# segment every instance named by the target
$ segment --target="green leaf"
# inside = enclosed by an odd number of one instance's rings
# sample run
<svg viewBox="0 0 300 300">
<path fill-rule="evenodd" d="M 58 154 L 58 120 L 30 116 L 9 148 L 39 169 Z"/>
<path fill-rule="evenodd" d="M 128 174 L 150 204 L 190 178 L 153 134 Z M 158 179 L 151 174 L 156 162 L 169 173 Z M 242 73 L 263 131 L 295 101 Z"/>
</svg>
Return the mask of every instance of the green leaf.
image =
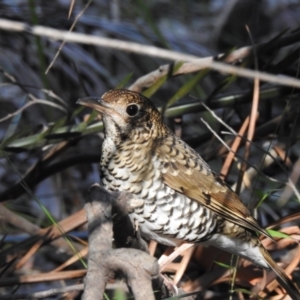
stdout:
<svg viewBox="0 0 300 300">
<path fill-rule="evenodd" d="M 269 196 L 278 191 L 280 190 L 278 189 L 273 189 L 275 190 L 271 190 L 265 193 L 260 191 L 261 190 L 256 190 L 254 191 L 257 196 L 261 198 L 260 199 L 256 206 L 257 209 Z"/>
<path fill-rule="evenodd" d="M 22 129 L 16 132 L 11 136 L 7 138 L 3 139 L 3 140 L 0 145 L 1 148 L 3 148 L 7 145 L 8 145 L 21 138 L 23 137 L 21 136 L 27 135 L 31 131 L 27 128 L 22 128 Z"/>
<path fill-rule="evenodd" d="M 172 74 L 167 74 L 158 79 L 154 84 L 143 92 L 143 94 L 144 96 L 149 98 L 165 83 L 167 79 L 177 72 L 180 68 L 182 66 L 183 62 L 178 62 L 173 65 L 173 68 L 170 73 Z M 172 64 L 170 66 L 172 69 Z"/>
<path fill-rule="evenodd" d="M 215 261 L 213 262 L 221 267 L 228 269 L 232 269 L 232 266 L 222 263 L 222 262 Z"/>
<path fill-rule="evenodd" d="M 106 293 L 104 293 L 104 296 L 105 300 L 110 300 L 110 299 Z"/>
<path fill-rule="evenodd" d="M 208 74 L 209 70 L 205 69 L 206 70 L 202 70 L 199 72 L 184 84 L 171 98 L 167 103 L 166 107 L 168 107 L 172 105 L 178 101 L 181 98 L 190 92 L 198 82 L 202 79 Z"/>
<path fill-rule="evenodd" d="M 99 122 L 86 126 L 86 122 L 83 122 L 77 125 L 66 126 L 59 128 L 53 132 L 49 132 L 49 129 L 44 132 L 21 138 L 13 140 L 13 141 L 0 146 L 3 148 L 5 147 L 19 149 L 17 148 L 27 149 L 31 149 L 44 146 L 44 145 L 49 144 L 49 139 L 48 141 L 47 136 L 51 134 L 53 136 L 57 133 L 57 139 L 51 139 L 51 145 L 65 140 L 65 136 L 62 134 L 73 133 L 77 133 L 80 135 L 86 135 L 103 131 L 103 124 L 100 120 Z M 0 151 L 0 158 L 3 157 L 3 153 Z"/>
<path fill-rule="evenodd" d="M 71 116 L 71 119 L 74 119 L 78 114 L 82 112 L 85 108 L 84 106 L 79 106 L 78 108 L 74 110 Z"/>
<path fill-rule="evenodd" d="M 237 292 L 241 292 L 248 295 L 252 295 L 253 293 L 251 291 L 241 288 L 235 288 L 234 291 Z M 258 299 L 260 299 L 259 297 Z"/>
<path fill-rule="evenodd" d="M 95 110 L 92 110 L 92 111 L 89 115 L 88 119 L 86 121 L 82 122 L 79 124 L 77 129 L 79 132 L 83 132 L 84 128 L 85 130 L 89 124 L 97 117 L 99 113 Z"/>
<path fill-rule="evenodd" d="M 150 87 L 147 89 L 142 93 L 145 97 L 150 98 L 161 86 L 165 83 L 167 79 L 167 75 L 165 75 L 158 80 Z"/>
<path fill-rule="evenodd" d="M 279 231 L 268 229 L 267 228 L 267 232 L 273 237 L 282 238 L 290 238 L 292 237 L 287 234 L 283 233 Z"/>
<path fill-rule="evenodd" d="M 125 292 L 120 288 L 117 288 L 114 293 L 113 299 L 116 300 L 125 300 L 127 299 L 126 296 Z"/>
</svg>

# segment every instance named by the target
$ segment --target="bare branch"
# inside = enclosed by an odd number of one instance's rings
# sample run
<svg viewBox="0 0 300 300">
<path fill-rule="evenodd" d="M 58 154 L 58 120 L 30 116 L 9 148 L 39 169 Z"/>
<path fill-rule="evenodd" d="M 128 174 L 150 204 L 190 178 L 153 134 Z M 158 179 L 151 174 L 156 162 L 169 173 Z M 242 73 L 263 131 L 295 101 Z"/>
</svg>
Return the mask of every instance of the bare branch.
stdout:
<svg viewBox="0 0 300 300">
<path fill-rule="evenodd" d="M 33 105 L 40 104 L 47 105 L 56 108 L 65 112 L 67 112 L 67 110 L 61 106 L 47 100 L 40 99 L 36 99 L 27 103 L 19 109 L 12 113 L 7 114 L 6 116 L 0 119 L 0 122 L 2 122 L 15 116 L 16 115 L 17 115 L 29 107 Z"/>
<path fill-rule="evenodd" d="M 213 57 L 208 57 L 206 58 L 196 59 L 193 61 L 184 63 L 179 69 L 172 74 L 172 76 L 197 72 L 204 69 L 210 69 L 229 74 L 237 75 L 243 77 L 253 79 L 258 79 L 263 81 L 280 85 L 290 86 L 300 88 L 300 80 L 296 79 L 292 77 L 279 75 L 278 76 L 267 73 L 249 69 L 229 65 L 223 62 L 218 62 L 213 60 Z M 128 88 L 134 91 L 140 92 L 144 89 L 151 86 L 159 79 L 164 76 L 168 74 L 170 65 L 169 64 L 161 66 L 156 70 L 149 73 L 141 77 Z M 223 61 L 228 62 L 228 60 L 226 59 Z"/>
<path fill-rule="evenodd" d="M 198 57 L 191 55 L 185 54 L 173 51 L 163 49 L 149 45 L 143 45 L 138 43 L 130 42 L 85 34 L 66 31 L 59 30 L 48 27 L 42 26 L 30 26 L 25 23 L 12 21 L 5 19 L 0 19 L 0 29 L 9 31 L 24 32 L 28 32 L 32 34 L 58 40 L 64 40 L 67 42 L 72 42 L 91 45 L 100 46 L 107 48 L 112 48 L 118 50 L 135 53 L 143 55 L 152 56 L 172 60 L 189 61 L 194 60 Z"/>
<path fill-rule="evenodd" d="M 229 74 L 234 74 L 243 77 L 255 79 L 256 78 L 262 81 L 300 88 L 300 80 L 287 76 L 278 76 L 262 72 L 237 67 L 220 62 L 214 61 L 214 57 L 199 58 L 193 55 L 185 54 L 148 45 L 144 45 L 132 42 L 128 42 L 120 40 L 79 33 L 64 31 L 42 26 L 30 26 L 24 23 L 12 21 L 0 18 L 0 29 L 11 31 L 22 32 L 26 31 L 34 35 L 42 36 L 58 40 L 63 40 L 66 42 L 73 42 L 104 47 L 134 53 L 161 58 L 174 61 L 188 61 L 179 68 L 173 75 L 185 74 L 199 71 L 207 68 Z M 155 81 L 168 73 L 169 65 L 165 65 L 156 70 L 138 79 L 129 89 L 140 92 L 143 89 L 152 85 Z M 248 46 L 234 51 L 223 60 L 228 63 L 233 63 L 249 55 L 254 47 Z M 224 57 L 224 54 L 219 54 L 218 58 Z M 264 44 L 254 46 L 257 47 L 264 46 Z M 286 44 L 291 41 L 287 40 Z"/>
<path fill-rule="evenodd" d="M 153 300 L 155 299 L 153 294 L 151 278 L 159 276 L 159 268 L 156 259 L 146 253 L 136 249 L 112 249 L 113 226 L 112 221 L 112 204 L 119 202 L 113 199 L 121 199 L 125 197 L 128 201 L 129 199 L 125 193 L 118 193 L 110 194 L 98 185 L 94 184 L 91 188 L 87 197 L 87 202 L 85 206 L 88 221 L 89 239 L 89 247 L 88 270 L 86 278 L 83 300 L 103 299 L 103 295 L 107 282 L 114 277 L 115 272 L 120 271 L 124 273 L 128 283 L 134 295 L 135 299 L 140 300 L 146 299 Z M 125 200 L 122 204 L 136 206 L 136 203 L 131 203 Z M 122 209 L 126 212 L 126 207 Z M 126 236 L 127 232 L 123 232 Z"/>
<path fill-rule="evenodd" d="M 59 55 L 66 42 L 66 39 L 64 39 L 59 48 L 53 59 L 49 65 L 45 72 L 45 74 L 47 74 L 53 65 L 55 61 Z M 79 19 L 83 14 L 89 6 L 91 4 L 92 0 L 90 0 L 85 6 L 81 12 L 80 10 L 80 12 L 76 17 L 70 28 L 69 32 L 71 32 L 74 28 L 76 24 Z M 69 18 L 70 16 L 70 14 L 73 7 L 74 3 L 71 3 L 69 14 Z"/>
<path fill-rule="evenodd" d="M 50 297 L 59 294 L 68 293 L 66 292 L 82 291 L 85 285 L 81 284 L 77 284 L 77 285 L 68 286 L 60 288 L 49 289 L 49 290 L 32 293 L 22 294 L 1 295 L 1 299 L 45 299 L 46 297 Z"/>
</svg>

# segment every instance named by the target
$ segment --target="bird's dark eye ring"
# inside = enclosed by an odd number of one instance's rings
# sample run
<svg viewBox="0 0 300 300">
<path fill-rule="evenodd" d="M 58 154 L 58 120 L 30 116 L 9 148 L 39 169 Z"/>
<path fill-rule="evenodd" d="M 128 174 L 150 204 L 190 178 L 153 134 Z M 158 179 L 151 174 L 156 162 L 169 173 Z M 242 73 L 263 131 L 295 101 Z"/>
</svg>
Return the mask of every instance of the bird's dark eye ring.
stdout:
<svg viewBox="0 0 300 300">
<path fill-rule="evenodd" d="M 131 104 L 127 106 L 126 111 L 129 116 L 135 116 L 138 112 L 138 106 L 135 104 Z"/>
</svg>

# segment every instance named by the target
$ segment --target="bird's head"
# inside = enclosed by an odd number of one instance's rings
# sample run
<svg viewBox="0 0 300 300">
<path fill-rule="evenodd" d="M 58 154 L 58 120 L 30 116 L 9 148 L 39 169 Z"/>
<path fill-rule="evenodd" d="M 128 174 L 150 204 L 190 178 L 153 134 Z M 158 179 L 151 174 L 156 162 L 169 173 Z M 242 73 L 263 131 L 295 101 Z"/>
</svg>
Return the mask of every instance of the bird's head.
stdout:
<svg viewBox="0 0 300 300">
<path fill-rule="evenodd" d="M 143 140 L 151 137 L 153 138 L 161 136 L 167 130 L 160 113 L 149 99 L 138 93 L 132 91 L 122 89 L 112 90 L 107 92 L 100 98 L 96 97 L 80 98 L 77 103 L 94 109 L 102 114 L 104 123 L 106 136 L 116 140 L 122 141 L 133 138 L 136 140 Z"/>
</svg>

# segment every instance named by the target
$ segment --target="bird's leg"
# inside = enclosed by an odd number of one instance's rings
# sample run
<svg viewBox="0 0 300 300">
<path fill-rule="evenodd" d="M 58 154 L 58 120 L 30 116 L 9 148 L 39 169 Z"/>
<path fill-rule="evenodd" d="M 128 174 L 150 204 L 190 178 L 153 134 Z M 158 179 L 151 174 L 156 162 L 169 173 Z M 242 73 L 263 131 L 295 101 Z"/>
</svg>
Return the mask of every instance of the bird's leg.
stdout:
<svg viewBox="0 0 300 300">
<path fill-rule="evenodd" d="M 170 263 L 185 251 L 190 248 L 194 246 L 194 244 L 192 243 L 184 243 L 177 247 L 176 247 L 174 251 L 169 255 L 167 255 L 163 254 L 159 259 L 158 261 L 160 268 L 161 273 L 166 267 L 169 263 Z"/>
</svg>

